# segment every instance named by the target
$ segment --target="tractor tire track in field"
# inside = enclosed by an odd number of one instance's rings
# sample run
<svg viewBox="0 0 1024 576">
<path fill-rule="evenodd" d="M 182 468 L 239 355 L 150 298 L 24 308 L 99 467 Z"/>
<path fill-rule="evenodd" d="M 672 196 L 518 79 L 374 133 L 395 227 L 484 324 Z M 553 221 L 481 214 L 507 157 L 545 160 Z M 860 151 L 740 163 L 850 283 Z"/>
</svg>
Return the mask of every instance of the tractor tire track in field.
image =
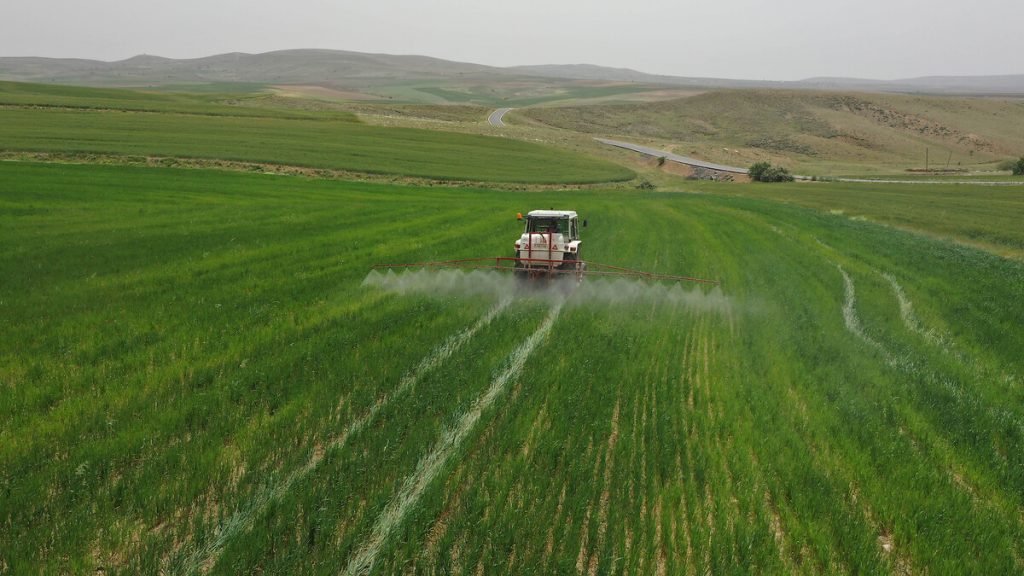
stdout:
<svg viewBox="0 0 1024 576">
<path fill-rule="evenodd" d="M 539 328 L 508 357 L 508 365 L 492 382 L 490 386 L 458 421 L 454 427 L 445 431 L 434 448 L 420 460 L 415 469 L 406 479 L 398 492 L 386 506 L 376 521 L 369 536 L 352 556 L 342 574 L 368 574 L 372 570 L 381 549 L 391 534 L 403 521 L 407 513 L 418 501 L 428 487 L 479 421 L 483 414 L 522 372 L 528 358 L 550 331 L 560 313 L 563 303 L 559 302 L 553 305 Z"/>
<path fill-rule="evenodd" d="M 926 330 L 921 323 L 914 312 L 913 305 L 901 286 L 892 274 L 886 272 L 881 274 L 889 283 L 899 303 L 900 313 L 901 318 L 906 328 L 922 337 L 927 341 L 948 351 L 948 346 L 944 338 L 940 337 L 934 330 Z"/>
<path fill-rule="evenodd" d="M 920 336 L 926 341 L 952 357 L 961 364 L 973 370 L 979 379 L 998 377 L 1007 382 L 1012 381 L 1012 377 L 1004 372 L 997 375 L 978 368 L 964 353 L 957 349 L 948 336 L 933 328 L 925 328 L 914 312 L 913 304 L 893 275 L 887 272 L 879 273 L 889 282 L 900 305 L 901 319 L 908 330 Z M 982 491 L 977 484 L 967 479 L 969 475 L 966 471 L 965 465 L 954 456 L 955 450 L 948 441 L 933 436 L 929 450 L 946 455 L 949 474 L 956 484 L 976 502 L 987 508 L 996 510 L 1005 509 L 1009 507 L 996 493 L 986 490 Z M 1012 420 L 1020 427 L 1019 420 L 1008 414 L 992 413 L 997 419 Z M 1024 511 L 1017 506 L 1018 514 L 1016 520 L 1019 525 L 1024 525 Z M 917 441 L 912 436 L 912 440 L 917 446 Z"/>
<path fill-rule="evenodd" d="M 327 453 L 343 448 L 351 437 L 359 433 L 373 421 L 382 409 L 386 407 L 396 398 L 410 391 L 424 375 L 441 365 L 459 349 L 472 339 L 475 334 L 488 325 L 512 302 L 508 299 L 503 299 L 493 306 L 471 326 L 448 338 L 428 355 L 411 371 L 404 376 L 394 390 L 382 396 L 361 416 L 352 422 L 341 434 L 334 437 L 321 449 L 314 450 L 308 461 L 300 468 L 296 469 L 279 484 L 265 487 L 245 505 L 237 509 L 219 528 L 206 545 L 196 550 L 184 560 L 182 573 L 193 574 L 199 571 L 206 571 L 215 564 L 222 550 L 235 535 L 248 531 L 257 515 L 288 492 L 294 484 L 309 475 L 322 461 Z"/>
<path fill-rule="evenodd" d="M 844 285 L 844 300 L 842 311 L 845 325 L 848 331 L 864 342 L 882 353 L 890 364 L 892 357 L 886 348 L 879 342 L 868 335 L 864 330 L 856 310 L 856 296 L 855 287 L 852 279 L 841 265 L 835 264 L 843 277 Z"/>
<path fill-rule="evenodd" d="M 1014 427 L 1019 433 L 1024 434 L 1024 422 L 1013 412 L 982 404 L 976 396 L 971 395 L 963 384 L 924 366 L 907 355 L 897 356 L 881 343 L 865 333 L 856 311 L 856 301 L 854 284 L 851 278 L 839 264 L 835 264 L 843 276 L 845 287 L 843 314 L 847 329 L 863 341 L 880 352 L 889 366 L 913 375 L 926 375 L 949 393 L 956 401 L 988 415 L 1001 425 Z M 962 363 L 967 364 L 966 359 L 958 352 L 951 354 Z M 937 335 L 939 346 L 948 351 L 942 343 L 946 340 Z M 912 316 L 911 320 L 923 331 L 915 316 Z M 1004 379 L 1010 378 L 1004 374 Z M 909 312 L 912 314 L 912 305 Z"/>
<path fill-rule="evenodd" d="M 989 372 L 979 369 L 969 356 L 959 349 L 948 335 L 935 328 L 927 328 L 915 314 L 913 304 L 901 286 L 893 275 L 887 272 L 879 272 L 888 281 L 899 303 L 901 318 L 905 327 L 959 362 L 975 371 L 979 378 L 997 378 L 1005 383 L 1013 385 L 1016 379 L 1013 375 L 1001 370 L 993 370 Z"/>
<path fill-rule="evenodd" d="M 851 278 L 840 265 L 836 264 L 844 278 L 845 294 L 843 313 L 848 330 L 882 353 L 888 365 L 911 375 L 925 375 L 944 389 L 960 404 L 987 415 L 1000 425 L 1013 427 L 1024 433 L 1024 426 L 1017 415 L 1011 412 L 984 405 L 976 397 L 969 394 L 964 385 L 923 366 L 906 356 L 900 357 L 894 355 L 880 342 L 872 338 L 865 333 L 856 312 L 855 289 Z M 978 485 L 973 479 L 968 479 L 965 471 L 970 468 L 962 462 L 948 441 L 944 440 L 940 433 L 935 435 L 928 444 L 927 452 L 939 455 L 936 465 L 942 467 L 956 485 L 975 501 L 987 508 L 997 510 L 1007 508 L 1007 503 L 992 492 L 980 497 Z M 925 329 L 913 311 L 913 305 L 897 281 L 889 274 L 876 271 L 889 282 L 900 306 L 901 318 L 906 328 L 953 357 L 964 366 L 970 364 L 963 354 L 953 348 L 948 339 L 934 330 Z M 888 556 L 893 548 L 892 534 L 883 529 L 879 534 L 879 544 Z M 909 573 L 910 559 L 903 553 L 896 556 L 896 567 L 902 573 Z M 876 517 L 870 510 L 865 508 L 865 516 L 869 524 L 878 527 Z M 1017 524 L 1024 524 L 1024 517 L 1017 506 Z M 858 501 L 857 494 L 854 490 L 853 503 Z M 978 372 L 979 377 L 985 378 L 986 374 Z M 911 441 L 916 446 L 918 441 L 912 437 Z"/>
<path fill-rule="evenodd" d="M 841 265 L 835 263 L 844 280 L 844 301 L 842 311 L 847 330 L 880 353 L 888 366 L 912 374 L 919 372 L 912 362 L 906 355 L 898 356 L 894 353 L 881 342 L 873 338 L 865 332 L 857 312 L 855 288 L 853 280 Z M 952 386 L 947 380 L 944 385 L 948 388 Z"/>
</svg>

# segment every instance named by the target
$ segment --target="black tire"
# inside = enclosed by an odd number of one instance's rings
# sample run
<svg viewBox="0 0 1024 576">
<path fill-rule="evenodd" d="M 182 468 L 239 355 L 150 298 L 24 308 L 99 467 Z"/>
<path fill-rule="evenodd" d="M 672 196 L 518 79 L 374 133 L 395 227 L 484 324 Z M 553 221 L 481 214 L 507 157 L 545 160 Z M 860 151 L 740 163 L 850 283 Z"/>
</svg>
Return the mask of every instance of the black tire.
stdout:
<svg viewBox="0 0 1024 576">
<path fill-rule="evenodd" d="M 529 271 L 521 262 L 517 261 L 513 267 L 513 274 L 515 279 L 520 282 L 525 282 L 529 277 Z"/>
</svg>

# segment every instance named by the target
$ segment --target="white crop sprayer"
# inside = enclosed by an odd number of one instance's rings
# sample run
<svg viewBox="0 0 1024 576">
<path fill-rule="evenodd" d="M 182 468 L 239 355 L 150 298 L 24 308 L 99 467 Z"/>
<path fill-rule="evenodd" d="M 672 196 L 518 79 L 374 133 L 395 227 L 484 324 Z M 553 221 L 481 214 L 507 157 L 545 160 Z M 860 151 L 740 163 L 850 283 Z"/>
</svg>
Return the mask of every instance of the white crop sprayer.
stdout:
<svg viewBox="0 0 1024 576">
<path fill-rule="evenodd" d="M 490 269 L 513 273 L 518 278 L 529 281 L 555 278 L 565 276 L 573 277 L 579 282 L 587 275 L 630 277 L 645 279 L 718 285 L 719 281 L 693 277 L 652 273 L 633 269 L 586 261 L 582 259 L 581 250 L 580 228 L 588 226 L 585 219 L 581 224 L 577 212 L 566 210 L 533 210 L 525 216 L 525 229 L 515 244 L 515 255 L 510 257 L 484 257 L 442 261 L 401 264 L 376 264 L 374 269 L 426 268 Z M 522 214 L 517 214 L 518 220 L 524 220 Z"/>
</svg>

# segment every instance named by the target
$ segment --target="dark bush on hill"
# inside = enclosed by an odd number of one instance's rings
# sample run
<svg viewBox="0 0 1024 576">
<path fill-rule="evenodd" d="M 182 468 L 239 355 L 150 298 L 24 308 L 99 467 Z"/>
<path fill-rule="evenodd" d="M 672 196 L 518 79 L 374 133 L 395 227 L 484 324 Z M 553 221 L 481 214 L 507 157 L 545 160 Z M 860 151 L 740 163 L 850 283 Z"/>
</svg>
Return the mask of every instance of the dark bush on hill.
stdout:
<svg viewBox="0 0 1024 576">
<path fill-rule="evenodd" d="M 1024 175 L 1024 157 L 1019 158 L 1013 166 L 1012 171 L 1013 175 L 1019 176 Z"/>
<path fill-rule="evenodd" d="M 757 162 L 751 166 L 748 170 L 748 174 L 752 181 L 759 181 L 764 171 L 770 168 L 771 164 L 767 162 Z"/>
<path fill-rule="evenodd" d="M 748 173 L 752 181 L 763 182 L 789 182 L 794 180 L 793 176 L 784 167 L 778 166 L 774 166 L 767 162 L 759 162 L 754 164 L 749 168 Z"/>
</svg>

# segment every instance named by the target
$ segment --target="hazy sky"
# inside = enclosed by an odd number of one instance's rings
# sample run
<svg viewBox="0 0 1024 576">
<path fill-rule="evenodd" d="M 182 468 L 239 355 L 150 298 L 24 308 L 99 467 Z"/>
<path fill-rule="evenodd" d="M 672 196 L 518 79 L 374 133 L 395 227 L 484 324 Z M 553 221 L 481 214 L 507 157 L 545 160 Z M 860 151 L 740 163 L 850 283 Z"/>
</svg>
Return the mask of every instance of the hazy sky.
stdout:
<svg viewBox="0 0 1024 576">
<path fill-rule="evenodd" d="M 512 0 L 500 3 L 481 0 L 379 0 L 371 2 L 316 0 L 38 0 L 26 1 L 6 0 L 0 10 L 0 56 L 50 56 L 117 60 L 141 53 L 181 58 L 236 51 L 257 52 L 291 48 L 326 48 L 397 54 L 418 54 L 493 65 L 591 63 L 674 75 L 783 80 L 829 75 L 887 79 L 938 74 L 1024 74 L 1024 0 L 621 0 Z"/>
</svg>

